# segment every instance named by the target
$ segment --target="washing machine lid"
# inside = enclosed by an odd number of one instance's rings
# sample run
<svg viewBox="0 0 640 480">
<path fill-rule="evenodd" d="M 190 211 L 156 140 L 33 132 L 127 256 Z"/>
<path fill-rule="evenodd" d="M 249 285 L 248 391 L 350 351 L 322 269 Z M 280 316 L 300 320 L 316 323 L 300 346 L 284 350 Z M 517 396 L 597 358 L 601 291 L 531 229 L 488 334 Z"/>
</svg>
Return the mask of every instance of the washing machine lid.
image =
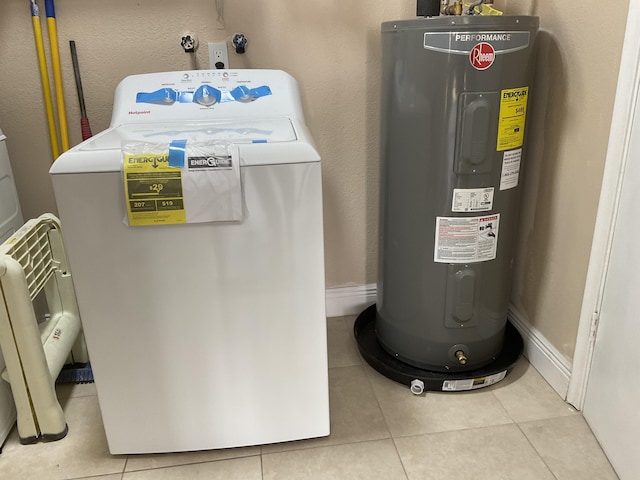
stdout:
<svg viewBox="0 0 640 480">
<path fill-rule="evenodd" d="M 186 140 L 188 145 L 191 142 L 204 142 L 223 141 L 237 144 L 239 148 L 241 166 L 252 166 L 310 162 L 319 161 L 320 157 L 313 145 L 306 127 L 290 118 L 256 118 L 242 119 L 235 118 L 204 122 L 150 123 L 123 124 L 106 130 L 61 155 L 54 163 L 50 171 L 51 174 L 74 173 L 108 172 L 121 170 L 123 150 L 127 145 L 144 143 L 157 146 L 159 152 L 167 151 L 171 142 L 178 140 Z"/>
</svg>

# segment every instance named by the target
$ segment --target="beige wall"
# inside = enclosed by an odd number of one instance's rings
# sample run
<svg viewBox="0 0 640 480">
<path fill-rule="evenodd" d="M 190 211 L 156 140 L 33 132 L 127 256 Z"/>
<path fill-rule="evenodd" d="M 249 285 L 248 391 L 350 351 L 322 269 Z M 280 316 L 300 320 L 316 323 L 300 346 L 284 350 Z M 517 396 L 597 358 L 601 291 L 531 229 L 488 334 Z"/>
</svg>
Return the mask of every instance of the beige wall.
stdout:
<svg viewBox="0 0 640 480">
<path fill-rule="evenodd" d="M 504 0 L 501 4 L 510 14 L 531 14 L 541 17 L 537 75 L 528 133 L 528 149 L 523 206 L 512 299 L 515 308 L 568 358 L 572 358 L 574 349 L 605 159 L 626 19 L 627 0 L 616 1 L 616 10 L 601 11 L 602 1 L 587 0 L 574 5 L 568 3 L 530 0 Z"/>
<path fill-rule="evenodd" d="M 207 42 L 226 40 L 237 30 L 246 33 L 250 43 L 245 56 L 230 55 L 233 68 L 280 68 L 294 75 L 300 84 L 307 121 L 323 158 L 325 207 L 326 273 L 328 287 L 376 282 L 376 260 L 380 38 L 380 22 L 414 16 L 415 0 L 354 2 L 325 0 L 225 0 L 225 29 L 218 29 L 214 0 L 56 0 L 58 31 L 72 144 L 80 142 L 78 106 L 67 41 L 73 39 L 77 44 L 88 112 L 94 133 L 108 127 L 114 88 L 122 77 L 135 73 L 208 67 Z M 537 2 L 533 0 L 502 0 L 508 13 L 540 15 L 543 29 L 535 98 L 529 125 L 530 150 L 526 172 L 522 226 L 513 297 L 514 306 L 567 357 L 572 356 L 605 155 L 627 5 L 615 11 L 600 12 L 601 1 L 585 0 L 574 6 L 566 2 Z M 27 0 L 1 0 L 0 7 L 0 127 L 5 132 L 25 217 L 30 217 L 56 209 L 47 171 L 51 160 L 30 17 Z M 182 51 L 178 40 L 187 31 L 197 34 L 202 45 L 195 59 Z"/>
<path fill-rule="evenodd" d="M 327 262 L 326 273 L 328 286 L 364 284 L 375 281 L 377 204 L 377 176 L 379 73 L 379 30 L 381 21 L 410 17 L 416 9 L 412 0 L 356 2 L 317 0 L 226 0 L 224 4 L 225 30 L 218 29 L 215 0 L 56 0 L 56 11 L 68 117 L 73 145 L 80 141 L 78 104 L 68 46 L 70 38 L 76 41 L 88 113 L 94 133 L 106 128 L 110 119 L 114 89 L 119 81 L 128 74 L 193 68 L 192 57 L 183 52 L 179 44 L 182 34 L 187 31 L 195 33 L 201 42 L 195 67 L 208 68 L 207 41 L 228 40 L 234 32 L 243 31 L 250 41 L 245 56 L 229 53 L 233 68 L 281 68 L 295 76 L 300 84 L 307 121 L 323 158 Z M 47 172 L 51 160 L 30 16 L 27 0 L 1 0 L 0 5 L 0 84 L 4 93 L 0 97 L 0 126 L 8 137 L 8 146 L 25 216 L 30 217 L 46 211 L 55 211 L 55 203 Z M 39 0 L 44 24 L 44 0 Z"/>
</svg>

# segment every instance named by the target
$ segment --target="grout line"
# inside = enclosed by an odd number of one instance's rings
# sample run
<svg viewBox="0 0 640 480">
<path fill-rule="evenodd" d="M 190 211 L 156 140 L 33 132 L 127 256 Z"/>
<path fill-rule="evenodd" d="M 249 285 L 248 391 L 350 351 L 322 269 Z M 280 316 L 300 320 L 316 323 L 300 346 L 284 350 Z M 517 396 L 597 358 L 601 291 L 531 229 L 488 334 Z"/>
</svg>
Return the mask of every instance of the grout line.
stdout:
<svg viewBox="0 0 640 480">
<path fill-rule="evenodd" d="M 254 457 L 260 457 L 262 453 L 257 453 L 255 454 L 238 456 L 204 460 L 194 461 L 189 461 L 182 463 L 171 464 L 155 467 L 143 468 L 132 470 L 128 472 L 126 470 L 122 473 L 129 473 L 151 471 L 177 467 L 183 467 L 202 464 L 222 462 L 229 460 L 236 460 Z M 167 455 L 176 455 L 192 453 L 201 453 L 221 451 L 226 449 L 212 449 L 208 450 L 200 450 L 193 452 L 166 452 Z M 166 455 L 160 452 L 160 454 L 140 454 L 144 456 L 151 455 Z M 255 448 L 248 445 L 248 447 L 235 447 L 238 448 Z"/>
<path fill-rule="evenodd" d="M 517 424 L 517 422 L 513 417 L 505 406 L 500 400 L 498 396 L 496 395 L 495 394 L 493 390 L 491 390 L 486 393 L 491 393 L 498 404 L 506 414 L 506 416 L 510 419 L 511 419 L 512 423 Z"/>
<path fill-rule="evenodd" d="M 98 473 L 80 476 L 81 477 L 72 476 L 74 477 L 66 477 L 62 480 L 90 480 L 96 478 L 100 478 L 108 476 L 117 475 L 121 475 L 121 476 L 120 480 L 124 478 L 125 473 L 124 471 L 122 472 L 102 473 Z"/>
<path fill-rule="evenodd" d="M 545 460 L 541 454 L 535 446 L 531 441 L 522 428 L 520 424 L 516 423 L 517 426 L 519 430 L 525 438 L 536 454 L 541 460 L 546 467 L 556 480 L 559 480 L 558 477 Z M 528 422 L 524 422 L 522 423 L 526 423 Z"/>
<path fill-rule="evenodd" d="M 264 480 L 264 472 L 263 455 L 263 450 L 261 445 L 260 447 L 260 465 L 261 479 Z"/>
<path fill-rule="evenodd" d="M 129 459 L 129 455 L 126 455 L 125 460 L 123 467 L 122 473 L 122 477 L 124 477 L 124 474 L 126 471 L 127 464 Z"/>
<path fill-rule="evenodd" d="M 207 460 L 184 463 L 179 463 L 148 468 L 134 470 L 127 472 L 123 472 L 123 475 L 128 474 L 164 470 L 174 468 L 181 468 L 196 465 L 211 464 L 228 461 L 240 460 L 258 457 L 261 463 L 261 453 L 237 457 L 233 457 Z M 212 450 L 203 450 L 198 452 L 217 451 L 217 448 Z M 108 475 L 110 474 L 100 474 L 97 476 Z M 186 452 L 172 452 L 175 453 L 188 453 Z M 142 454 L 145 455 L 157 455 L 155 454 Z M 82 480 L 88 477 L 80 477 Z M 246 447 L 237 447 L 241 449 Z"/>
<path fill-rule="evenodd" d="M 537 422 L 544 421 L 560 419 L 569 418 L 577 416 L 583 417 L 582 412 L 576 411 L 571 413 L 562 415 L 558 414 L 553 415 L 539 418 L 535 418 L 521 421 L 514 422 L 519 425 Z"/>
<path fill-rule="evenodd" d="M 377 404 L 381 414 L 388 433 L 390 438 L 394 438 L 386 416 L 380 402 L 380 399 L 377 394 L 371 378 L 368 372 L 367 373 L 367 368 L 371 368 L 362 357 L 358 350 L 358 355 L 362 362 L 361 368 L 368 384 L 372 392 Z"/>
<path fill-rule="evenodd" d="M 407 480 L 409 479 L 409 476 L 403 460 L 397 447 L 396 438 L 391 438 L 393 444 L 404 473 Z"/>
<path fill-rule="evenodd" d="M 513 423 L 506 423 L 502 424 L 488 425 L 472 427 L 449 430 L 443 430 L 431 432 L 423 433 L 415 433 L 408 435 L 402 435 L 391 438 L 398 439 L 406 439 L 419 437 L 423 437 L 443 434 L 464 432 L 478 430 L 495 428 L 512 426 L 517 425 L 514 421 Z"/>
<path fill-rule="evenodd" d="M 343 447 L 351 445 L 355 445 L 393 440 L 393 437 L 383 437 L 381 438 L 375 438 L 363 440 L 348 441 L 328 444 L 322 444 L 306 447 L 283 450 L 280 450 L 272 452 L 266 452 L 261 455 L 265 456 L 280 455 L 280 454 L 308 451 L 312 450 L 316 450 L 326 448 Z M 305 441 L 304 439 L 299 441 Z M 329 438 L 327 437 L 321 437 L 324 438 Z"/>
</svg>

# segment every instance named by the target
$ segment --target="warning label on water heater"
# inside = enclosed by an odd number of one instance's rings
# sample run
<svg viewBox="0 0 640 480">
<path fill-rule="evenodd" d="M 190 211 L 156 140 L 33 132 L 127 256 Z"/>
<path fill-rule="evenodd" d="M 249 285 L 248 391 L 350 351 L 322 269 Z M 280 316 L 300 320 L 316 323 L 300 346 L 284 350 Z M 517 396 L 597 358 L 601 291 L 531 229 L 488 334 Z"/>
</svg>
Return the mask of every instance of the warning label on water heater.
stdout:
<svg viewBox="0 0 640 480">
<path fill-rule="evenodd" d="M 481 216 L 482 217 L 436 217 L 436 224 L 434 258 L 434 262 L 441 263 L 468 263 L 492 260 L 496 258 L 499 229 L 500 214 Z"/>
<path fill-rule="evenodd" d="M 522 153 L 522 149 L 520 148 L 515 150 L 505 151 L 503 155 L 503 160 L 501 173 L 500 190 L 505 190 L 517 187 L 519 182 L 519 176 Z"/>
</svg>

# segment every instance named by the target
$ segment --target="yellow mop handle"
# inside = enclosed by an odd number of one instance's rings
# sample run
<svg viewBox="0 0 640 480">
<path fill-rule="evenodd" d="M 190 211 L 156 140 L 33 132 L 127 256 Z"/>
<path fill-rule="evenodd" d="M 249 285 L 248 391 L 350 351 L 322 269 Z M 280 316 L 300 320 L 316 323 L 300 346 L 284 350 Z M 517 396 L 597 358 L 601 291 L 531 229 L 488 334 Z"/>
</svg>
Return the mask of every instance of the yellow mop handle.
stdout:
<svg viewBox="0 0 640 480">
<path fill-rule="evenodd" d="M 55 17 L 47 17 L 47 22 L 51 54 L 55 90 L 59 125 L 62 148 L 62 153 L 69 149 L 69 138 L 65 107 L 62 80 L 59 51 L 58 47 L 57 30 Z"/>
<path fill-rule="evenodd" d="M 35 39 L 39 66 L 45 104 L 51 146 L 54 162 L 60 154 L 57 133 L 54 116 L 53 103 L 47 68 L 40 19 L 38 15 L 32 15 L 32 19 Z"/>
</svg>

